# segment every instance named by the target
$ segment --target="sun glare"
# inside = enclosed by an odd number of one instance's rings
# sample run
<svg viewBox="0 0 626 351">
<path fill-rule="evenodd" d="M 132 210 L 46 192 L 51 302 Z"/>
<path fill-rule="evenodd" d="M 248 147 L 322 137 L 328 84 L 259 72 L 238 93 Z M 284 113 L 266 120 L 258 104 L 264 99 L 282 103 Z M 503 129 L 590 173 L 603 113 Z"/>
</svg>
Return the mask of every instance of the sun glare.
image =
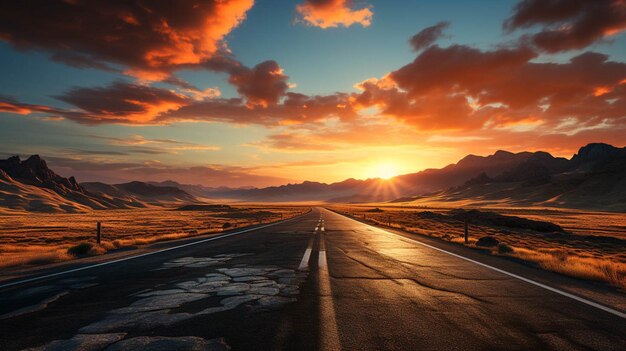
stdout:
<svg viewBox="0 0 626 351">
<path fill-rule="evenodd" d="M 389 179 L 397 175 L 398 175 L 398 169 L 396 165 L 387 163 L 381 163 L 374 166 L 372 172 L 374 177 L 380 178 L 383 179 Z"/>
</svg>

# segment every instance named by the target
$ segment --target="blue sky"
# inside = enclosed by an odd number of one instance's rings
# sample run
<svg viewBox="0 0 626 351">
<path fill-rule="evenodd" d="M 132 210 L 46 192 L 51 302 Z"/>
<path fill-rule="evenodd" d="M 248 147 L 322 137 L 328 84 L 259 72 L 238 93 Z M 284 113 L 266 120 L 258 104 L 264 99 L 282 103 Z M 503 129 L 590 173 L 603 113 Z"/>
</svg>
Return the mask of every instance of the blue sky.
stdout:
<svg viewBox="0 0 626 351">
<path fill-rule="evenodd" d="M 431 167 L 442 167 L 470 152 L 485 154 L 514 145 L 506 142 L 482 144 L 436 143 L 428 141 L 471 135 L 469 139 L 492 138 L 493 133 L 502 133 L 502 129 L 487 131 L 485 126 L 470 132 L 458 130 L 427 130 L 408 123 L 409 116 L 391 116 L 380 112 L 380 104 L 363 110 L 375 115 L 376 119 L 359 119 L 359 127 L 378 125 L 386 133 L 393 127 L 393 143 L 351 142 L 349 134 L 333 148 L 324 147 L 324 133 L 358 128 L 335 116 L 315 120 L 311 125 L 286 126 L 288 121 L 272 124 L 210 120 L 134 125 L 110 123 L 84 124 L 39 112 L 30 114 L 0 113 L 0 151 L 5 155 L 16 153 L 24 155 L 38 153 L 53 160 L 63 172 L 77 173 L 69 164 L 80 161 L 105 163 L 158 163 L 173 170 L 167 176 L 177 177 L 175 170 L 184 170 L 190 167 L 212 167 L 229 173 L 222 179 L 196 179 L 200 183 L 218 186 L 221 180 L 228 185 L 263 185 L 302 180 L 338 181 L 353 176 L 359 178 L 374 176 L 381 167 L 393 168 L 399 174 Z M 517 44 L 521 35 L 536 33 L 547 25 L 540 23 L 508 33 L 502 30 L 503 21 L 514 13 L 517 1 L 356 1 L 350 7 L 371 9 L 371 25 L 355 24 L 326 29 L 305 22 L 296 7 L 305 1 L 258 0 L 245 14 L 245 19 L 231 30 L 221 41 L 242 66 L 252 67 L 266 60 L 274 60 L 288 77 L 289 91 L 308 95 L 359 94 L 356 84 L 370 78 L 380 79 L 411 62 L 420 54 L 413 51 L 408 41 L 414 34 L 441 21 L 448 21 L 450 25 L 435 43 L 444 49 L 456 44 L 486 52 Z M 122 73 L 90 68 L 78 68 L 51 60 L 51 50 L 36 43 L 23 50 L 10 40 L 0 40 L 0 95 L 18 103 L 47 106 L 73 112 L 81 109 L 57 98 L 75 87 L 105 87 L 117 82 L 136 83 L 138 78 Z M 609 55 L 609 60 L 621 63 L 626 60 L 626 36 L 619 32 L 585 46 L 555 53 L 541 52 L 531 62 L 568 63 L 571 58 L 589 50 Z M 181 68 L 171 73 L 201 89 L 218 88 L 222 98 L 239 98 L 238 86 L 228 82 L 229 72 Z M 284 138 L 286 134 L 299 141 L 310 140 L 322 146 L 313 148 L 279 147 L 266 141 Z M 127 180 L 131 175 L 105 175 L 80 170 L 85 180 Z M 155 81 L 142 83 L 152 87 L 179 91 L 177 86 Z M 571 156 L 572 146 L 564 146 L 550 151 Z M 542 149 L 543 144 L 526 144 L 519 148 Z M 125 69 L 123 62 L 109 62 L 112 66 Z M 594 139 L 579 138 L 576 142 L 598 140 Z M 173 150 L 171 145 L 187 145 Z M 532 135 L 537 141 L 544 135 Z M 561 116 L 561 122 L 572 116 Z M 163 143 L 164 139 L 178 143 Z M 132 142 L 121 142 L 126 137 Z M 605 141 L 616 140 L 609 136 Z"/>
</svg>

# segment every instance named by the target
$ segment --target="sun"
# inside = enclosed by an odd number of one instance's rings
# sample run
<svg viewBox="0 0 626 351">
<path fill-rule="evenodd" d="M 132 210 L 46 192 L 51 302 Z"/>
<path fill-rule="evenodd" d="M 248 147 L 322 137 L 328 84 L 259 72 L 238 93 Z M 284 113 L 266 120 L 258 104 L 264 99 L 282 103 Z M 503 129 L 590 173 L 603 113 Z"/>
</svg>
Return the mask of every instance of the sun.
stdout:
<svg viewBox="0 0 626 351">
<path fill-rule="evenodd" d="M 387 163 L 379 163 L 374 166 L 372 172 L 374 176 L 374 177 L 384 179 L 386 180 L 398 175 L 398 169 L 396 165 L 395 164 Z"/>
</svg>

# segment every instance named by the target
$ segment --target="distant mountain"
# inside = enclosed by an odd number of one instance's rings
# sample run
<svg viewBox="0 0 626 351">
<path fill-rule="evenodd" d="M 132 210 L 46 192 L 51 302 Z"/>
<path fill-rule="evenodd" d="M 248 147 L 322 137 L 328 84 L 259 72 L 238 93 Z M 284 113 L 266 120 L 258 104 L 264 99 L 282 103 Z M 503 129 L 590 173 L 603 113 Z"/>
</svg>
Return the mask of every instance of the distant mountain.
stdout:
<svg viewBox="0 0 626 351">
<path fill-rule="evenodd" d="M 232 198 L 253 201 L 326 201 L 338 198 L 352 196 L 369 188 L 375 183 L 381 182 L 379 179 L 357 180 L 353 179 L 349 179 L 344 181 L 330 184 L 307 181 L 297 184 L 290 184 L 256 189 L 239 189 L 213 192 L 213 196 L 225 198 Z"/>
<path fill-rule="evenodd" d="M 441 169 L 430 169 L 417 173 L 402 175 L 394 178 L 394 181 L 405 185 L 406 192 L 418 195 L 440 190 L 464 184 L 468 180 L 483 174 L 489 177 L 494 177 L 519 166 L 530 159 L 543 157 L 541 156 L 550 154 L 539 152 L 534 153 L 528 152 L 512 153 L 506 151 L 498 150 L 493 155 L 483 156 L 469 155 L 460 160 L 458 163 L 449 165 Z"/>
<path fill-rule="evenodd" d="M 61 193 L 73 191 L 84 193 L 85 189 L 80 186 L 73 177 L 65 178 L 58 175 L 48 168 L 46 162 L 37 155 L 32 155 L 26 160 L 22 161 L 19 156 L 13 156 L 6 160 L 0 160 L 0 168 L 10 177 L 24 183 L 37 186 L 51 189 Z"/>
<path fill-rule="evenodd" d="M 584 146 L 569 160 L 553 157 L 546 153 L 538 153 L 515 167 L 494 177 L 483 174 L 469 180 L 462 185 L 441 191 L 425 197 L 404 198 L 395 202 L 410 202 L 414 204 L 427 203 L 500 206 L 549 206 L 573 208 L 618 211 L 626 212 L 626 148 L 617 148 L 610 145 L 597 143 Z"/>
<path fill-rule="evenodd" d="M 173 186 L 158 186 L 144 182 L 134 181 L 133 182 L 111 185 L 98 182 L 87 182 L 81 184 L 84 188 L 94 193 L 114 198 L 124 198 L 129 200 L 133 200 L 137 202 L 146 202 L 152 204 L 162 202 L 197 202 L 196 198 L 185 191 Z"/>
<path fill-rule="evenodd" d="M 421 195 L 461 185 L 467 181 L 482 174 L 488 177 L 497 176 L 520 165 L 531 158 L 541 158 L 544 153 L 521 152 L 516 154 L 504 151 L 498 151 L 493 155 L 484 157 L 471 155 L 465 157 L 457 163 L 449 165 L 441 169 L 429 169 L 419 172 L 397 176 L 389 180 L 385 180 L 376 178 L 364 180 L 348 179 L 344 181 L 330 184 L 306 181 L 302 183 L 256 189 L 216 191 L 211 194 L 224 198 L 231 198 L 254 201 L 317 201 L 340 202 L 368 202 L 393 200 L 401 197 Z"/>
<path fill-rule="evenodd" d="M 533 206 L 537 205 L 626 211 L 626 148 L 618 148 L 605 144 L 595 143 L 583 147 L 569 160 L 542 151 L 513 153 L 505 151 L 498 151 L 488 156 L 468 155 L 455 164 L 449 165 L 441 169 L 429 169 L 419 172 L 397 176 L 390 180 L 374 179 L 361 180 L 349 179 L 341 182 L 328 184 L 308 181 L 302 183 L 256 189 L 226 189 L 210 191 L 206 196 L 252 201 L 315 201 L 338 202 L 374 202 L 385 201 L 419 203 L 437 202 L 462 205 L 469 204 Z"/>
<path fill-rule="evenodd" d="M 17 155 L 5 160 L 0 160 L 0 211 L 9 210 L 41 212 L 80 212 L 97 209 L 134 208 L 161 204 L 165 202 L 196 202 L 195 198 L 179 189 L 167 187 L 163 188 L 139 182 L 133 182 L 116 186 L 101 185 L 103 188 L 116 187 L 118 192 L 107 193 L 90 186 L 85 186 L 77 182 L 74 177 L 66 178 L 57 174 L 48 167 L 46 162 L 39 155 L 34 155 L 23 161 Z"/>
<path fill-rule="evenodd" d="M 617 148 L 607 144 L 595 143 L 583 147 L 570 159 L 555 157 L 545 152 L 527 152 L 513 153 L 500 150 L 489 156 L 468 155 L 455 164 L 439 169 L 428 169 L 420 172 L 402 175 L 386 180 L 376 178 L 363 180 L 351 179 L 329 184 L 307 181 L 301 183 L 261 188 L 213 188 L 196 185 L 181 184 L 171 181 L 156 183 L 133 182 L 113 185 L 95 182 L 79 184 L 73 177 L 65 178 L 54 173 L 39 156 L 35 155 L 22 162 L 17 156 L 0 161 L 0 207 L 38 211 L 79 211 L 83 209 L 128 208 L 183 202 L 194 203 L 201 199 L 229 199 L 245 201 L 279 201 L 284 202 L 307 201 L 340 202 L 376 202 L 389 201 L 411 204 L 439 204 L 447 206 L 464 206 L 469 204 L 495 206 L 550 206 L 604 210 L 626 211 L 626 148 Z"/>
<path fill-rule="evenodd" d="M 207 187 L 200 185 L 183 184 L 170 180 L 159 182 L 147 182 L 150 184 L 161 187 L 174 187 L 183 190 L 188 193 L 198 198 L 211 198 L 220 193 L 238 190 L 251 189 L 251 187 L 236 188 L 222 187 Z"/>
</svg>

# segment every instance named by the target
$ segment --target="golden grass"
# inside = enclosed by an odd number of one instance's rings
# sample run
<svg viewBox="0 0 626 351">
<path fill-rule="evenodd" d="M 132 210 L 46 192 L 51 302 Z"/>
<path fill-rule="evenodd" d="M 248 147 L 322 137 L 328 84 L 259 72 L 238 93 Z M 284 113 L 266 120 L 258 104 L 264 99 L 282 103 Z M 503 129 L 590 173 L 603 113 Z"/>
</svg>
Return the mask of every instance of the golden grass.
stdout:
<svg viewBox="0 0 626 351">
<path fill-rule="evenodd" d="M 606 259 L 574 256 L 563 250 L 541 251 L 534 251 L 526 249 L 518 249 L 514 248 L 514 252 L 508 255 L 537 263 L 544 269 L 573 277 L 607 282 L 615 286 L 626 290 L 626 264 Z"/>
<path fill-rule="evenodd" d="M 25 265 L 36 265 L 47 264 L 69 260 L 73 258 L 72 256 L 67 253 L 67 248 L 53 247 L 47 247 L 38 246 L 34 247 L 28 247 L 12 252 L 7 249 L 3 250 L 0 260 L 0 267 L 18 266 Z"/>
<path fill-rule="evenodd" d="M 144 245 L 156 242 L 186 238 L 187 237 L 193 236 L 193 234 L 181 232 L 181 233 L 164 234 L 160 235 L 139 238 L 125 239 L 118 239 L 106 244 L 110 244 L 114 248 L 119 248 L 140 245 Z M 212 232 L 217 232 L 216 230 Z"/>
<path fill-rule="evenodd" d="M 262 223 L 267 223 L 289 218 L 306 212 L 309 208 L 292 206 L 249 205 L 245 206 L 235 206 L 236 210 L 219 212 L 203 211 L 177 211 L 165 209 L 141 209 L 96 211 L 74 214 L 16 213 L 0 216 L 0 267 L 9 267 L 48 264 L 77 258 L 67 253 L 69 248 L 84 243 L 94 244 L 86 255 L 100 255 L 119 248 L 139 246 L 161 241 L 172 240 L 220 232 L 224 231 L 224 223 L 230 223 L 230 229 Z M 100 245 L 95 245 L 97 221 L 102 223 L 102 241 Z"/>
<path fill-rule="evenodd" d="M 612 285 L 626 290 L 626 251 L 622 242 L 611 238 L 626 240 L 626 214 L 555 209 L 518 208 L 506 209 L 481 209 L 499 213 L 555 223 L 560 225 L 572 235 L 550 235 L 526 230 L 502 228 L 469 224 L 469 247 L 474 248 L 478 238 L 488 235 L 495 237 L 498 241 L 512 248 L 514 252 L 500 253 L 497 247 L 491 250 L 492 254 L 515 257 L 538 264 L 541 268 L 572 277 L 606 282 Z M 434 237 L 465 246 L 462 222 L 444 221 L 433 218 L 425 218 L 418 216 L 418 212 L 427 211 L 443 214 L 451 208 L 412 207 L 378 203 L 365 205 L 333 205 L 333 209 L 379 225 L 389 225 L 413 233 Z M 379 207 L 383 212 L 368 212 L 373 208 Z"/>
</svg>

